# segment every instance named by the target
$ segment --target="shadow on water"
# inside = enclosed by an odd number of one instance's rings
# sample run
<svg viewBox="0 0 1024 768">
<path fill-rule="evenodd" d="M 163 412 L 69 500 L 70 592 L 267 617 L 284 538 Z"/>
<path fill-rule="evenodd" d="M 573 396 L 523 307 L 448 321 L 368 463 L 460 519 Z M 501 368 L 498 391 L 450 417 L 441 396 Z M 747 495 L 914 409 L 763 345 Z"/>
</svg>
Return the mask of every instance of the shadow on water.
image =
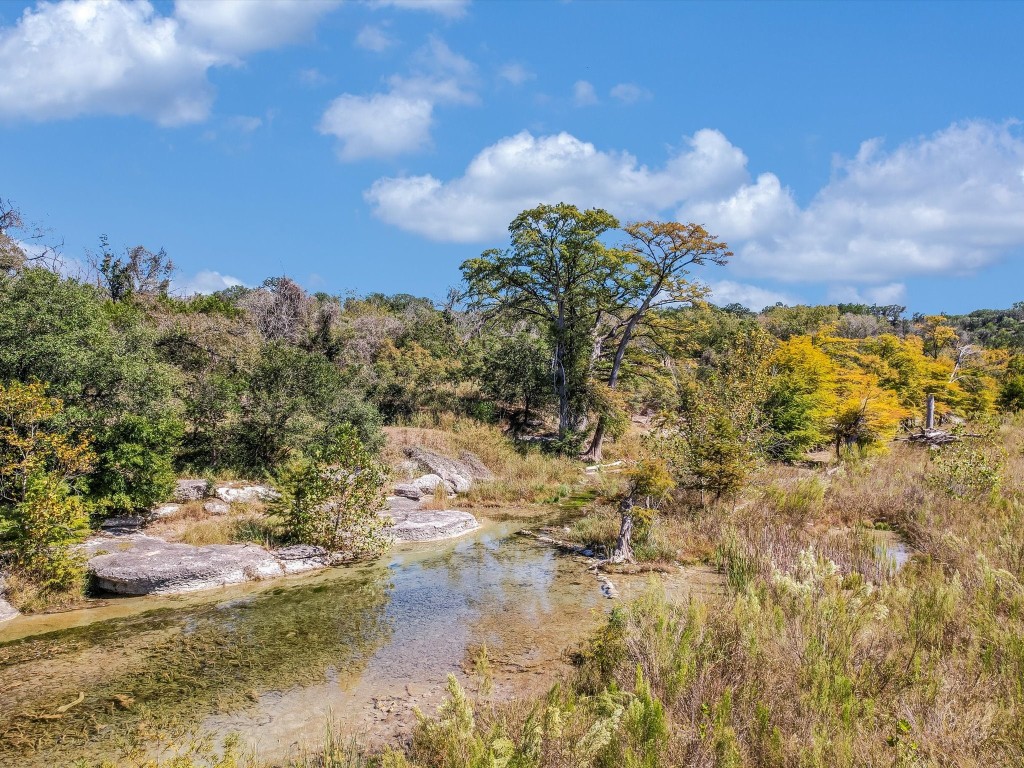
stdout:
<svg viewBox="0 0 1024 768">
<path fill-rule="evenodd" d="M 512 524 L 487 527 L 456 542 L 397 551 L 389 562 L 334 571 L 256 591 L 213 593 L 209 602 L 156 608 L 136 615 L 105 619 L 67 628 L 0 643 L 0 765 L 53 767 L 75 758 L 116 757 L 119 742 L 139 734 L 200 728 L 220 735 L 236 731 L 267 755 L 280 754 L 322 729 L 324 717 L 331 713 L 356 731 L 379 723 L 379 698 L 407 694 L 411 686 L 441 690 L 446 674 L 459 671 L 470 647 L 483 642 L 509 657 L 557 659 L 562 649 L 589 630 L 604 606 L 592 582 L 579 576 L 579 567 L 545 548 L 510 535 Z"/>
</svg>

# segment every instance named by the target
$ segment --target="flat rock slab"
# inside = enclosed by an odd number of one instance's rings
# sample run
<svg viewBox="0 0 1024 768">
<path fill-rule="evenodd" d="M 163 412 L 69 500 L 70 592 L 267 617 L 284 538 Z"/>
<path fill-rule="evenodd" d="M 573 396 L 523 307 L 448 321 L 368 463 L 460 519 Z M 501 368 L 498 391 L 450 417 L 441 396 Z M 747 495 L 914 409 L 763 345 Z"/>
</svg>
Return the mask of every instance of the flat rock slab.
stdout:
<svg viewBox="0 0 1024 768">
<path fill-rule="evenodd" d="M 167 542 L 159 538 L 137 534 L 135 535 L 93 539 L 85 543 L 83 550 L 92 555 L 87 564 L 97 587 L 103 591 L 127 595 L 174 594 L 269 578 L 326 567 L 330 563 L 327 553 L 318 547 L 289 547 L 273 552 L 258 546 L 237 544 L 198 546 Z"/>
<path fill-rule="evenodd" d="M 269 486 L 254 484 L 233 483 L 235 484 L 219 486 L 215 489 L 214 494 L 223 501 L 228 503 L 262 501 L 269 501 L 279 498 L 280 494 Z"/>
<path fill-rule="evenodd" d="M 418 542 L 452 538 L 476 529 L 479 525 L 475 517 L 467 512 L 451 510 L 392 509 L 387 514 L 394 520 L 394 524 L 386 529 L 385 533 L 399 542 Z"/>
</svg>

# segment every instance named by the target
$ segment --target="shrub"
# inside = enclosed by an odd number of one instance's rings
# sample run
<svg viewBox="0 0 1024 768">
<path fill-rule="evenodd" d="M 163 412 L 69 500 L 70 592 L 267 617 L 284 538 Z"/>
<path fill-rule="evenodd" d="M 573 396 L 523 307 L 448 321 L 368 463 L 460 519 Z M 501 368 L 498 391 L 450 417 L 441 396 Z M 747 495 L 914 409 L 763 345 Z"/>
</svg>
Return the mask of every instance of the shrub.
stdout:
<svg viewBox="0 0 1024 768">
<path fill-rule="evenodd" d="M 316 545 L 354 557 L 377 554 L 385 548 L 383 532 L 386 520 L 377 513 L 383 506 L 388 473 L 385 467 L 365 446 L 351 425 L 341 425 L 326 446 L 312 448 L 307 454 L 287 462 L 277 476 L 276 485 L 282 497 L 271 504 L 271 513 L 281 519 L 287 536 L 295 541 Z"/>
</svg>

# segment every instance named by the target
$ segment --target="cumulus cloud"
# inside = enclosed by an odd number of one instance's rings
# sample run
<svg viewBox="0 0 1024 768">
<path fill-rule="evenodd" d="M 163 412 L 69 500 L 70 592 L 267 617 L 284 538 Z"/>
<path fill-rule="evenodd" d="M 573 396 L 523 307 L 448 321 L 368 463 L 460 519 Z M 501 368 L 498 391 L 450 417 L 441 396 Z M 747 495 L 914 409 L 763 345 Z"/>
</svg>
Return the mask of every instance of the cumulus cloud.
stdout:
<svg viewBox="0 0 1024 768">
<path fill-rule="evenodd" d="M 380 53 L 385 51 L 392 47 L 396 41 L 382 27 L 373 25 L 366 25 L 360 30 L 355 39 L 355 44 L 359 47 L 373 52 Z"/>
<path fill-rule="evenodd" d="M 173 282 L 174 291 L 186 296 L 198 294 L 209 294 L 235 286 L 245 285 L 242 281 L 235 277 L 210 270 L 202 270 L 193 275 Z"/>
<path fill-rule="evenodd" d="M 478 153 L 461 177 L 445 183 L 431 175 L 380 179 L 364 194 L 379 218 L 398 226 L 439 241 L 485 242 L 501 236 L 510 220 L 520 211 L 543 203 L 570 201 L 582 207 L 600 206 L 626 217 L 652 216 L 666 207 L 687 199 L 721 195 L 744 182 L 746 157 L 717 131 L 703 130 L 687 140 L 685 149 L 670 158 L 663 169 L 653 170 L 641 164 L 629 153 L 599 151 L 595 146 L 566 133 L 538 138 L 526 131 L 502 140 Z"/>
<path fill-rule="evenodd" d="M 746 284 L 728 280 L 708 282 L 711 292 L 709 300 L 716 305 L 721 306 L 737 303 L 755 311 L 759 311 L 780 302 L 787 304 L 793 304 L 798 303 L 795 299 L 785 294 L 765 289 L 755 285 Z"/>
<path fill-rule="evenodd" d="M 336 4 L 335 0 L 273 0 L 259 3 L 237 3 L 220 0 L 179 0 L 172 16 L 160 15 L 148 0 L 62 0 L 56 3 L 41 2 L 25 10 L 14 26 L 0 29 L 0 119 L 50 120 L 89 114 L 138 115 L 168 126 L 203 121 L 209 114 L 214 92 L 206 77 L 211 67 L 237 64 L 241 55 L 295 41 L 308 34 L 318 18 Z"/>
<path fill-rule="evenodd" d="M 641 86 L 631 83 L 621 83 L 614 86 L 610 89 L 609 95 L 624 104 L 631 104 L 652 98 L 651 92 Z"/>
<path fill-rule="evenodd" d="M 1019 125 L 972 121 L 958 124 L 886 151 L 881 140 L 864 141 L 855 157 L 838 161 L 833 179 L 801 210 L 790 192 L 770 173 L 721 200 L 684 206 L 681 214 L 698 216 L 727 239 L 746 241 L 737 248 L 736 266 L 746 274 L 792 281 L 828 281 L 867 284 L 890 283 L 912 275 L 967 274 L 1024 245 L 1024 140 Z"/>
<path fill-rule="evenodd" d="M 513 62 L 504 65 L 500 68 L 498 74 L 500 78 L 515 86 L 519 86 L 535 78 L 535 74 L 527 69 L 521 64 Z"/>
<path fill-rule="evenodd" d="M 834 286 L 830 287 L 828 294 L 829 300 L 839 302 L 874 304 L 881 305 L 902 304 L 906 298 L 906 285 L 901 282 L 894 282 L 888 284 L 864 287 L 860 287 L 848 285 Z"/>
<path fill-rule="evenodd" d="M 367 97 L 345 94 L 334 100 L 323 115 L 319 125 L 319 132 L 336 137 L 339 141 L 337 152 L 340 160 L 351 161 L 372 157 L 389 157 L 416 150 L 429 144 L 433 105 L 428 99 L 410 98 L 395 94 L 375 94 Z"/>
<path fill-rule="evenodd" d="M 464 16 L 470 4 L 470 0 L 371 0 L 372 5 L 379 8 L 390 7 L 405 10 L 425 11 L 435 13 L 452 19 Z"/>
<path fill-rule="evenodd" d="M 585 80 L 579 80 L 574 83 L 573 90 L 573 103 L 577 106 L 589 106 L 596 105 L 599 101 L 594 86 L 589 82 Z"/>
<path fill-rule="evenodd" d="M 341 0 L 261 0 L 257 2 L 239 2 L 235 0 L 175 0 L 175 17 L 182 22 L 186 35 L 198 41 L 211 50 L 237 55 L 275 48 L 286 44 L 298 42 L 308 37 L 321 17 L 339 5 Z"/>
<path fill-rule="evenodd" d="M 389 92 L 366 95 L 342 94 L 329 105 L 318 125 L 319 132 L 338 139 L 337 155 L 342 161 L 351 161 L 376 157 L 392 157 L 417 151 L 429 146 L 436 105 L 471 105 L 479 101 L 475 90 L 477 83 L 475 66 L 468 60 L 453 51 L 440 39 L 432 37 L 426 46 L 415 54 L 413 72 L 407 75 L 394 75 L 388 78 Z"/>
</svg>

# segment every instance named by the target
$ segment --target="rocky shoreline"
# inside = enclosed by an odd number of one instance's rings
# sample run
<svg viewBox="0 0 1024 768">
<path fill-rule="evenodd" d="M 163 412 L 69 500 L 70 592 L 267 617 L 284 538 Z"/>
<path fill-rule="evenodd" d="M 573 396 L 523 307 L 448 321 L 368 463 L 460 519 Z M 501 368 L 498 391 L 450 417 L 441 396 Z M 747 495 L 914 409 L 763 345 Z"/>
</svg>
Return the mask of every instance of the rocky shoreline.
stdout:
<svg viewBox="0 0 1024 768">
<path fill-rule="evenodd" d="M 229 514 L 233 503 L 267 502 L 279 496 L 273 488 L 261 484 L 237 482 L 210 487 L 204 479 L 182 479 L 177 482 L 173 501 L 158 505 L 144 515 L 113 518 L 105 521 L 100 531 L 80 545 L 93 585 L 101 592 L 119 595 L 163 595 L 178 594 L 318 570 L 342 563 L 345 558 L 316 546 L 296 545 L 273 549 L 253 544 L 225 544 L 195 545 L 174 542 L 146 533 L 148 524 L 176 515 L 185 504 L 203 502 L 203 512 L 212 516 Z M 402 466 L 410 476 L 407 482 L 397 484 L 380 514 L 392 520 L 384 533 L 396 543 L 420 543 L 454 538 L 477 529 L 480 525 L 474 515 L 463 511 L 430 509 L 435 491 L 442 483 L 449 495 L 467 492 L 474 481 L 494 479 L 489 470 L 471 453 L 456 461 L 420 447 L 407 450 L 408 461 Z M 0 597 L 0 622 L 19 615 L 18 611 Z"/>
</svg>

